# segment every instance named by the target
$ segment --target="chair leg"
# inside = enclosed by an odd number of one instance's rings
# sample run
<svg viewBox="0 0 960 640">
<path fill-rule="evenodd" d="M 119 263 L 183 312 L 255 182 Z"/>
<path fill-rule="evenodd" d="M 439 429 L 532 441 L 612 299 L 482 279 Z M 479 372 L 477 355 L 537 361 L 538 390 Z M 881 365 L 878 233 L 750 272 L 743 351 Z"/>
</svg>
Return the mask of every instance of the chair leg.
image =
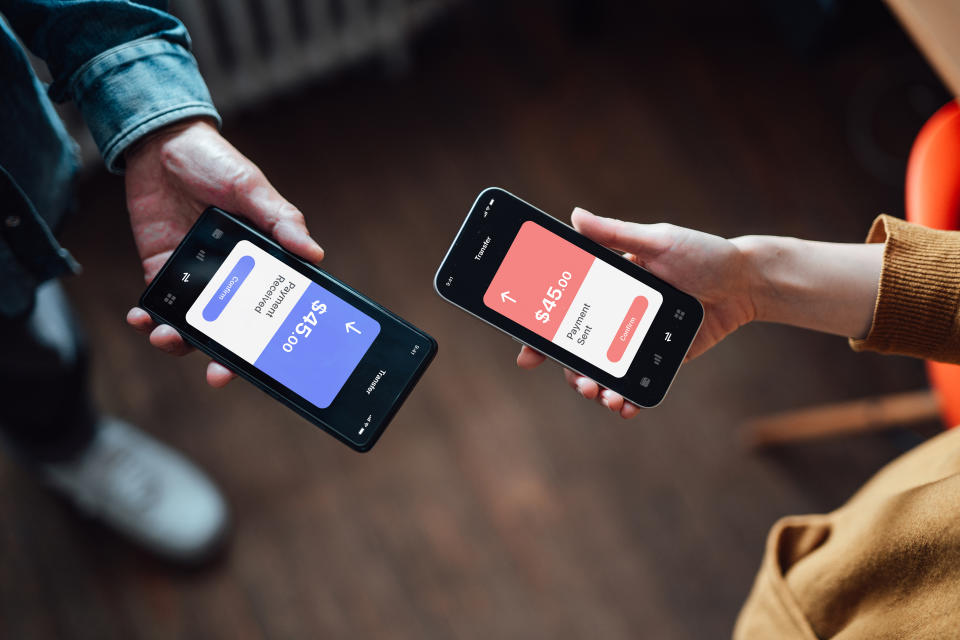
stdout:
<svg viewBox="0 0 960 640">
<path fill-rule="evenodd" d="M 886 395 L 789 411 L 752 419 L 745 423 L 741 430 L 742 439 L 748 447 L 755 448 L 845 434 L 880 430 L 940 417 L 936 394 L 930 389 Z"/>
</svg>

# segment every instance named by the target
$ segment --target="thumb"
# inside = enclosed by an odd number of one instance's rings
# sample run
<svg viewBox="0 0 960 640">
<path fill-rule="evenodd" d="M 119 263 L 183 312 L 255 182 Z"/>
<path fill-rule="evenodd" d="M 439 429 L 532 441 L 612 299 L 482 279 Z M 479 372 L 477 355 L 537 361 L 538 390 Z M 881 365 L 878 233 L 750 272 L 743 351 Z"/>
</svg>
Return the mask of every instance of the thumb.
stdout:
<svg viewBox="0 0 960 640">
<path fill-rule="evenodd" d="M 243 188 L 234 190 L 234 205 L 236 212 L 248 217 L 269 234 L 285 248 L 312 263 L 319 263 L 324 257 L 324 251 L 309 234 L 303 214 L 293 205 L 281 196 L 258 169 L 254 169 L 254 175 Z"/>
<path fill-rule="evenodd" d="M 669 240 L 653 225 L 633 223 L 597 216 L 584 209 L 576 207 L 571 216 L 573 227 L 581 234 L 608 248 L 631 253 L 641 260 L 648 260 L 656 257 L 669 247 Z"/>
</svg>

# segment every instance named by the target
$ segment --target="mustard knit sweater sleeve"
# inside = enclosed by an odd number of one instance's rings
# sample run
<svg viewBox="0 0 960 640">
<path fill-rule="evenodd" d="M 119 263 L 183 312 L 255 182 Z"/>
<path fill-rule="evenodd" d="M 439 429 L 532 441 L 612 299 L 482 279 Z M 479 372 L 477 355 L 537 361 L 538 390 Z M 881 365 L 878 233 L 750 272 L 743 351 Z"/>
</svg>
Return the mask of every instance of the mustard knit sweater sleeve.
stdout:
<svg viewBox="0 0 960 640">
<path fill-rule="evenodd" d="M 885 242 L 882 270 L 874 318 L 868 335 L 862 339 L 851 339 L 850 343 L 854 350 L 870 350 L 960 364 L 960 232 L 934 230 L 883 214 L 874 221 L 867 238 L 868 243 Z"/>
<path fill-rule="evenodd" d="M 771 530 L 754 586 L 738 618 L 733 637 L 737 640 L 868 640 L 901 638 L 928 640 L 960 637 L 960 427 L 947 431 L 895 459 L 863 486 L 848 502 L 831 513 L 789 516 L 778 521 Z M 882 215 L 873 224 L 867 242 L 886 242 L 878 299 L 871 331 L 865 338 L 850 341 L 855 350 L 867 349 L 960 363 L 960 232 L 935 231 Z"/>
</svg>

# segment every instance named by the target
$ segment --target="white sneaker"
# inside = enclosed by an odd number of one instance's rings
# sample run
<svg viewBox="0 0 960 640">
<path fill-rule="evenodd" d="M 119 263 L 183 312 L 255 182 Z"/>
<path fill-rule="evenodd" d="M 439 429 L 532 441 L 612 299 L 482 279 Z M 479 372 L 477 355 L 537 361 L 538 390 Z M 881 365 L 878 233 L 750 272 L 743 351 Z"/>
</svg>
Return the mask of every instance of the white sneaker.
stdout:
<svg viewBox="0 0 960 640">
<path fill-rule="evenodd" d="M 227 531 L 229 517 L 225 500 L 211 480 L 185 457 L 117 418 L 101 418 L 96 437 L 78 459 L 67 463 L 48 464 L 41 467 L 44 477 L 51 486 L 71 499 L 81 511 L 98 518 L 151 551 L 172 560 L 183 562 L 200 560 L 217 547 Z"/>
</svg>

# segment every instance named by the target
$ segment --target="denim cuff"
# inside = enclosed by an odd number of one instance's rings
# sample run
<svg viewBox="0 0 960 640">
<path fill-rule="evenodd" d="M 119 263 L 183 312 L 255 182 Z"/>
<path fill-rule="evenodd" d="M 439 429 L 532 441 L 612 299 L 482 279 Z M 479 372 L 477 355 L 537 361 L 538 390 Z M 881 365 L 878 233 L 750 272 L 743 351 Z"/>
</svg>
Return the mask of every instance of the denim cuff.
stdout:
<svg viewBox="0 0 960 640">
<path fill-rule="evenodd" d="M 203 116 L 211 118 L 220 126 L 221 120 L 191 53 L 181 46 L 158 38 L 146 38 L 129 42 L 106 51 L 87 62 L 70 79 L 65 92 L 77 103 L 110 172 L 120 174 L 124 172 L 124 151 L 142 137 L 170 123 L 188 118 Z"/>
</svg>

